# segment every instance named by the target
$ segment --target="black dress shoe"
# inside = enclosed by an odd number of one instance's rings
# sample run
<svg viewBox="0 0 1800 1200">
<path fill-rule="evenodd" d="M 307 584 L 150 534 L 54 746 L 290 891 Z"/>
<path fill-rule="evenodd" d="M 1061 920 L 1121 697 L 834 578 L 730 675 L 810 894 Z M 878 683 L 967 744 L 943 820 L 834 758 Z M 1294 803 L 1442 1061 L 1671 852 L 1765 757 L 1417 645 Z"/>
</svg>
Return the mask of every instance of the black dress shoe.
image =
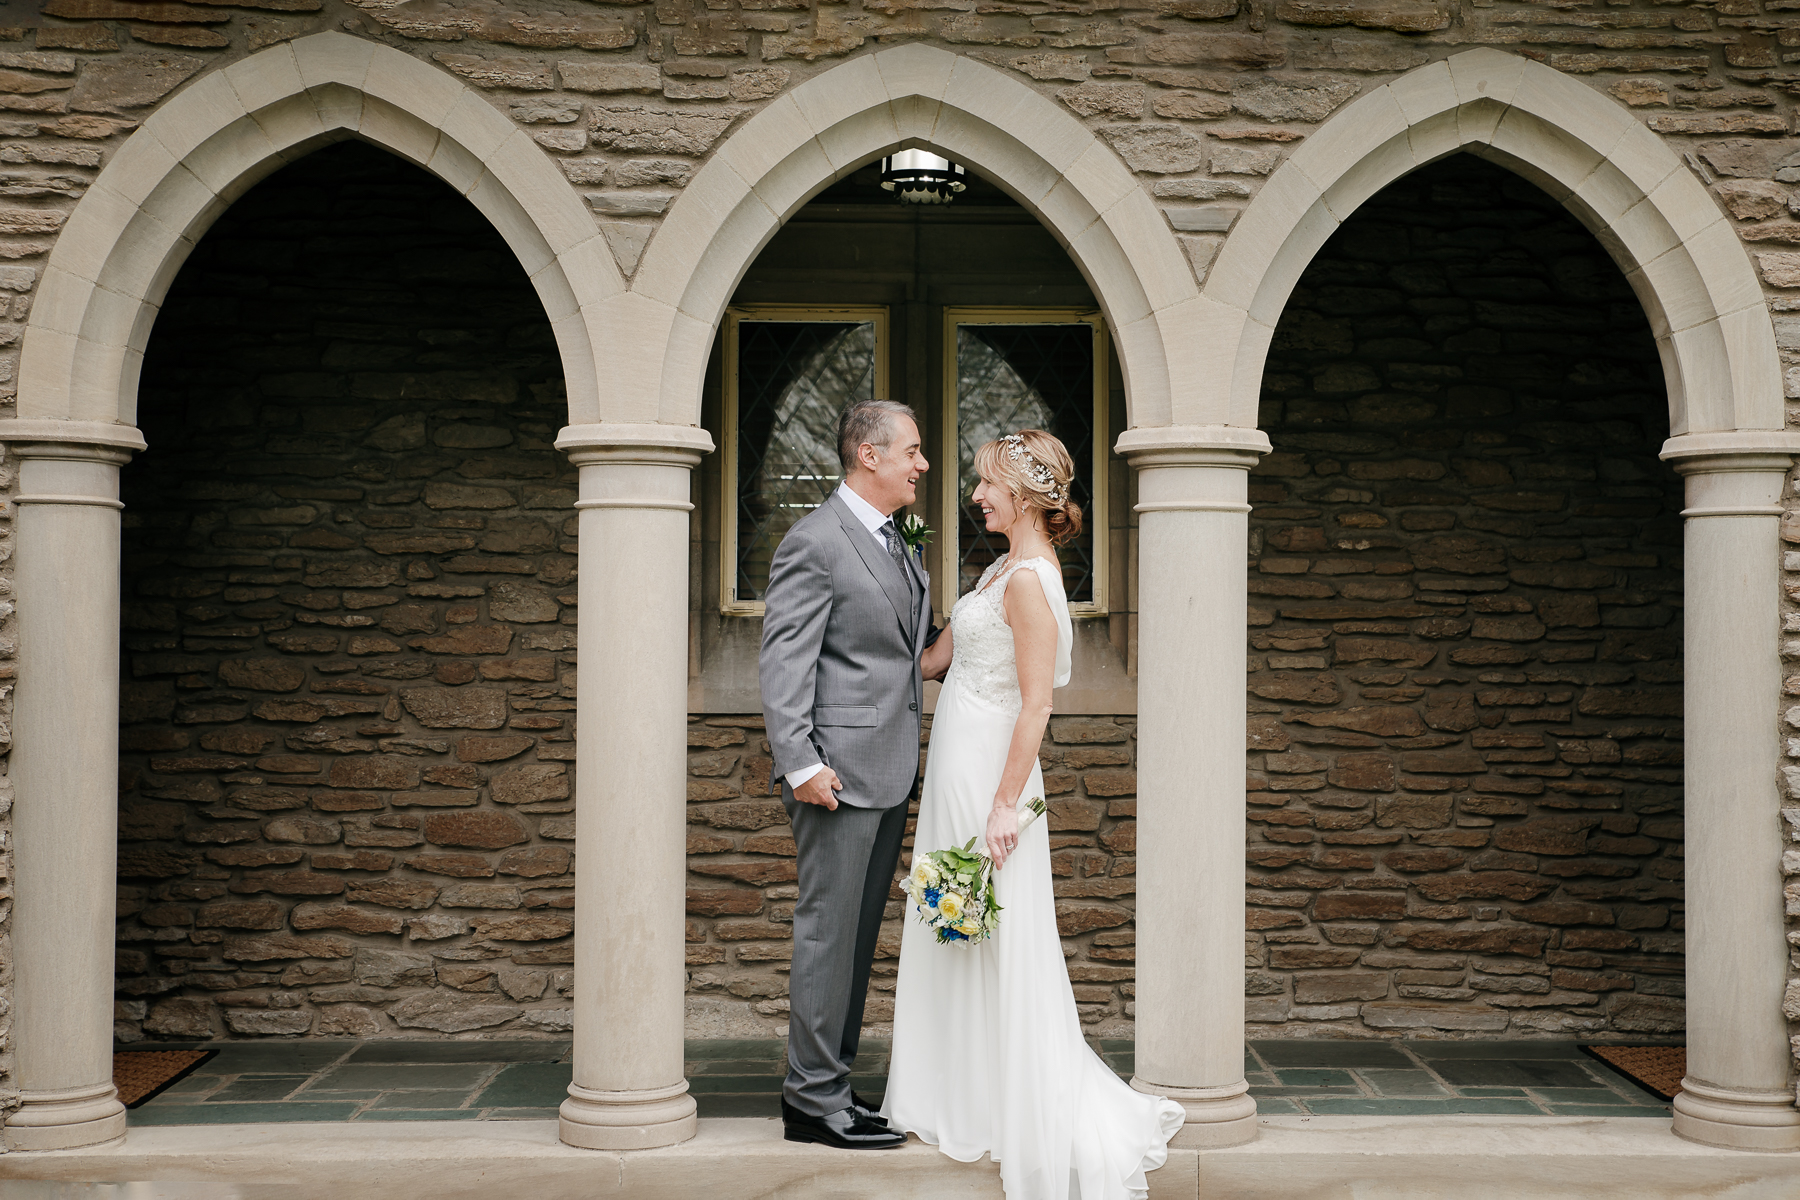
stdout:
<svg viewBox="0 0 1800 1200">
<path fill-rule="evenodd" d="M 884 1149 L 901 1147 L 905 1142 L 905 1135 L 893 1131 L 886 1126 L 865 1119 L 854 1106 L 820 1117 L 803 1113 L 783 1101 L 784 1138 L 789 1141 L 820 1144 L 845 1149 Z"/>
<path fill-rule="evenodd" d="M 852 1091 L 851 1098 L 851 1107 L 867 1120 L 883 1126 L 887 1125 L 886 1118 L 882 1116 L 879 1110 L 879 1106 L 870 1103 Z"/>
</svg>

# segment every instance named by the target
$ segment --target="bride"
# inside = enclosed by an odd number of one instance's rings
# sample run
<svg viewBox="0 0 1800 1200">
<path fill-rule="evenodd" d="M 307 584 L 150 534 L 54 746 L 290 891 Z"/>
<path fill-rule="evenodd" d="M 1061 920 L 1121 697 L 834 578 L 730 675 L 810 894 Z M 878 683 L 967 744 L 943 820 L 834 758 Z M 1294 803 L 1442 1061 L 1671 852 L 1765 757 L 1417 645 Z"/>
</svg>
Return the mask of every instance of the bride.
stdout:
<svg viewBox="0 0 1800 1200">
<path fill-rule="evenodd" d="M 999 1164 L 1008 1200 L 1141 1200 L 1147 1193 L 1146 1171 L 1160 1167 L 1185 1114 L 1179 1103 L 1133 1091 L 1100 1060 L 1083 1038 L 1056 924 L 1046 819 L 1018 832 L 1018 803 L 1044 794 L 1037 754 L 1052 709 L 1051 691 L 1069 681 L 1072 628 L 1054 547 L 1079 534 L 1082 511 L 1068 496 L 1074 465 L 1062 442 L 1042 430 L 1025 430 L 984 445 L 975 458 L 982 482 L 972 493 L 990 532 L 1004 535 L 1010 549 L 952 609 L 949 628 L 922 656 L 924 676 L 944 679 L 933 723 L 914 845 L 915 855 L 981 838 L 994 862 L 1001 924 L 993 937 L 976 944 L 941 944 L 910 910 L 904 925 L 889 1079 L 882 1114 L 897 1131 L 910 1132 L 961 1162 L 987 1155 Z"/>
</svg>

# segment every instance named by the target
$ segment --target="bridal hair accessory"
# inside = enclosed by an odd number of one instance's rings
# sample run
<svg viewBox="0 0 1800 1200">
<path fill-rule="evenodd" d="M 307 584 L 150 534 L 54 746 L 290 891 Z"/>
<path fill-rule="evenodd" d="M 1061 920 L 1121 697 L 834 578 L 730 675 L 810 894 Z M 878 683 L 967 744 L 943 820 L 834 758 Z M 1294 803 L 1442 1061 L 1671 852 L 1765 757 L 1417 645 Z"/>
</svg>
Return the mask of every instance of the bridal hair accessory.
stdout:
<svg viewBox="0 0 1800 1200">
<path fill-rule="evenodd" d="M 915 905 L 920 921 L 936 932 L 939 944 L 959 942 L 977 944 L 996 933 L 1001 908 L 996 899 L 993 880 L 994 866 L 990 856 L 973 849 L 976 839 L 972 837 L 964 846 L 917 855 L 912 872 L 901 885 Z M 1021 833 L 1047 809 L 1043 799 L 1035 796 L 1022 804 L 1017 832 Z"/>
<path fill-rule="evenodd" d="M 1017 433 L 1003 435 L 1001 440 L 1005 445 L 1008 456 L 1028 478 L 1046 490 L 1046 497 L 1053 503 L 1059 506 L 1067 502 L 1067 488 L 1057 484 L 1050 469 L 1036 460 L 1027 447 L 1023 437 Z"/>
</svg>

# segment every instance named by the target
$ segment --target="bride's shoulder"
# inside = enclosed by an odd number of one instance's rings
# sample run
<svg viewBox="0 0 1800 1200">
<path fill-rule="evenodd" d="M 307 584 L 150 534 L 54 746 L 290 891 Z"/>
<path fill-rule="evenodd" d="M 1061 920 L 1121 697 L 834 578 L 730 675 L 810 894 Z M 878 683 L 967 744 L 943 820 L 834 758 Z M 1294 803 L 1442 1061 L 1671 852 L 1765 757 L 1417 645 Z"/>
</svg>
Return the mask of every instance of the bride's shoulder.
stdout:
<svg viewBox="0 0 1800 1200">
<path fill-rule="evenodd" d="M 1048 606 L 1053 592 L 1060 596 L 1062 587 L 1059 566 L 1045 557 L 1033 557 L 1014 564 L 1003 584 L 1009 605 L 1016 597 L 1022 601 Z"/>
<path fill-rule="evenodd" d="M 1062 585 L 1061 567 L 1053 558 L 1046 556 L 1035 556 L 1013 564 L 1007 584 L 1009 588 L 1024 581 L 1024 586 L 1035 590 L 1040 587 L 1047 591 L 1053 586 L 1060 592 Z"/>
</svg>

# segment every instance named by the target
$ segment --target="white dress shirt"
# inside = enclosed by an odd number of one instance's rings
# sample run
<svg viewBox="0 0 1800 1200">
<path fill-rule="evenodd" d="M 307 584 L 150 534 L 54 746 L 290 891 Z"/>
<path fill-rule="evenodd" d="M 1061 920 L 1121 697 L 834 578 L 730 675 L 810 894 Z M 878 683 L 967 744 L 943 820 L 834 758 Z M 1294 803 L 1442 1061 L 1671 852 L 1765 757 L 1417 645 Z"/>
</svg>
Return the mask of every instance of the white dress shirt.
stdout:
<svg viewBox="0 0 1800 1200">
<path fill-rule="evenodd" d="M 883 553 L 887 553 L 887 542 L 879 530 L 892 519 L 890 514 L 885 514 L 870 504 L 845 483 L 841 483 L 835 493 L 881 547 Z M 816 763 L 787 773 L 785 777 L 790 787 L 796 789 L 809 779 L 825 769 L 823 763 Z"/>
</svg>

